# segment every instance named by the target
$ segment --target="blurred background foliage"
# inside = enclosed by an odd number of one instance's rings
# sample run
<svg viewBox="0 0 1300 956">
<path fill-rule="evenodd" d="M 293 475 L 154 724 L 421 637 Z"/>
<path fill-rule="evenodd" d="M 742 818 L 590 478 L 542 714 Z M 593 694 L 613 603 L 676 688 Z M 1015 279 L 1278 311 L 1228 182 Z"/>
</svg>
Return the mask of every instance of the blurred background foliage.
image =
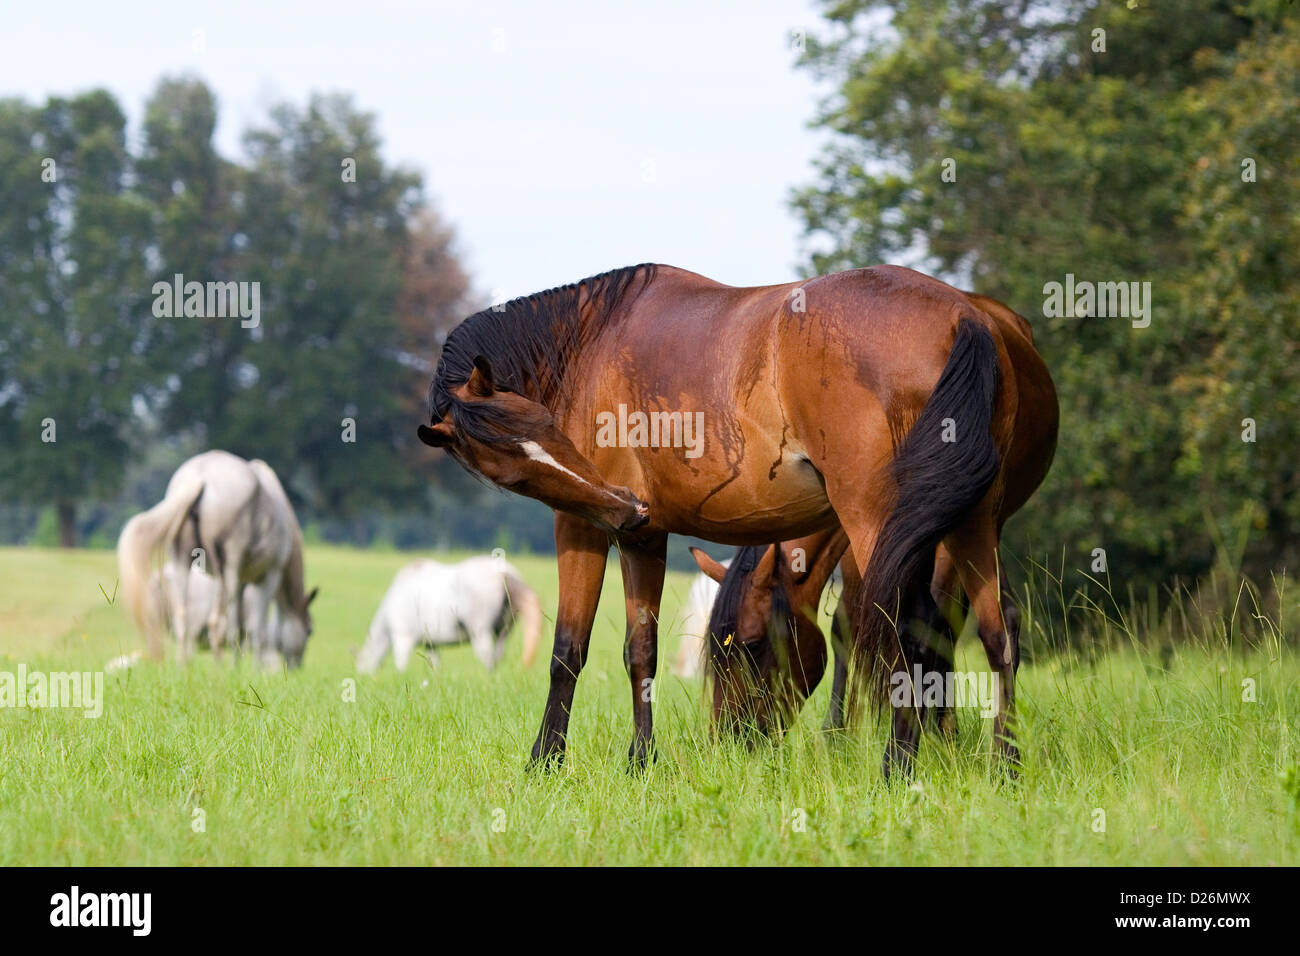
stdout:
<svg viewBox="0 0 1300 956">
<path fill-rule="evenodd" d="M 826 148 L 791 202 L 807 233 L 807 274 L 888 262 L 907 264 L 1004 300 L 1029 318 L 1060 390 L 1063 431 L 1055 465 L 1043 488 L 1009 527 L 1008 554 L 1024 566 L 1087 570 L 1093 548 L 1106 548 L 1109 570 L 1140 596 L 1225 570 L 1258 579 L 1295 566 L 1300 542 L 1300 376 L 1293 373 L 1300 320 L 1300 6 L 1289 0 L 1126 0 L 838 0 L 824 4 L 801 61 L 827 93 L 813 124 L 827 131 Z M 310 538 L 380 546 L 551 549 L 551 516 L 544 506 L 487 488 L 413 439 L 443 335 L 483 302 L 458 257 L 454 232 L 427 199 L 419 175 L 386 163 L 374 118 L 342 95 L 277 106 L 246 135 L 239 160 L 216 153 L 217 98 L 200 80 L 164 78 L 145 107 L 143 129 L 129 136 L 123 108 L 103 89 L 39 104 L 0 99 L 0 542 L 111 545 L 127 516 L 158 501 L 172 468 L 207 446 L 267 459 L 283 476 Z M 201 281 L 260 281 L 262 324 L 245 330 L 236 319 L 155 319 L 152 283 L 178 274 Z M 1124 319 L 1044 317 L 1044 284 L 1076 279 L 1152 283 L 1152 324 L 1139 330 Z M 39 441 L 45 418 L 56 420 L 58 444 Z M 355 420 L 356 443 L 342 442 L 343 418 Z M 1243 419 L 1255 421 L 1255 442 L 1242 442 Z M 57 181 L 41 181 L 44 160 L 53 159 Z M 343 179 L 344 159 L 355 161 L 355 182 Z"/>
<path fill-rule="evenodd" d="M 1300 6 L 1289 0 L 1182 0 L 1176 3 L 1061 0 L 844 0 L 823 4 L 826 23 L 809 41 L 801 63 L 831 89 L 814 121 L 830 134 L 813 179 L 792 198 L 806 228 L 810 273 L 900 261 L 1003 300 L 1028 317 L 1061 394 L 1062 433 L 1054 467 L 1042 489 L 1008 528 L 1012 557 L 1057 568 L 1090 568 L 1092 548 L 1105 548 L 1109 572 L 1141 595 L 1227 567 L 1265 584 L 1271 572 L 1295 568 L 1300 546 L 1300 382 L 1296 367 L 1300 315 Z M 1044 317 L 1044 286 L 1068 275 L 1091 281 L 1150 281 L 1153 301 L 1150 327 L 1134 328 L 1126 319 Z M 945 159 L 955 160 L 955 183 L 941 176 Z M 1255 442 L 1243 442 L 1244 419 L 1255 422 Z"/>
<path fill-rule="evenodd" d="M 407 547 L 470 546 L 546 550 L 552 547 L 549 509 L 485 487 L 413 439 L 444 333 L 482 304 L 458 258 L 454 233 L 425 199 L 419 175 L 385 163 L 374 118 L 340 96 L 316 96 L 304 107 L 277 105 L 263 126 L 245 131 L 243 162 L 218 156 L 213 139 L 218 117 L 216 96 L 198 79 L 161 80 L 146 106 L 139 142 L 130 150 L 125 114 L 109 93 L 99 90 L 37 106 L 0 100 L 0 438 L 0 541 L 110 546 L 127 517 L 160 499 L 171 472 L 185 457 L 212 446 L 269 461 L 284 479 L 309 534 L 320 540 Z M 237 318 L 158 318 L 152 313 L 154 281 L 257 281 L 262 321 L 245 329 Z M 54 419 L 56 442 L 41 441 L 45 419 Z M 354 422 L 355 442 L 344 442 L 345 418 Z"/>
</svg>

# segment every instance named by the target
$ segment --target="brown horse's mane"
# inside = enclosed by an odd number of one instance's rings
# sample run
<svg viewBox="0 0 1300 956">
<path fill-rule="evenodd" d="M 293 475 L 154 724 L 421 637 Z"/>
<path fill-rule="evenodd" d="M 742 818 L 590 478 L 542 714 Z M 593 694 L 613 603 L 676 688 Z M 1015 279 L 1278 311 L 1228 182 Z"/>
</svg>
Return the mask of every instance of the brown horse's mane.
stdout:
<svg viewBox="0 0 1300 956">
<path fill-rule="evenodd" d="M 488 360 L 497 389 L 515 392 L 554 410 L 564 396 L 566 367 L 583 345 L 583 331 L 604 326 L 630 294 L 637 295 L 654 279 L 657 266 L 646 263 L 610 271 L 479 311 L 462 321 L 447 337 L 429 392 L 430 421 L 438 422 L 450 411 L 456 426 L 479 441 L 493 443 L 520 439 L 511 432 L 509 416 L 492 403 L 467 403 L 456 398 L 451 391 L 469 380 L 478 356 Z M 580 308 L 584 291 L 597 310 L 585 324 Z"/>
</svg>

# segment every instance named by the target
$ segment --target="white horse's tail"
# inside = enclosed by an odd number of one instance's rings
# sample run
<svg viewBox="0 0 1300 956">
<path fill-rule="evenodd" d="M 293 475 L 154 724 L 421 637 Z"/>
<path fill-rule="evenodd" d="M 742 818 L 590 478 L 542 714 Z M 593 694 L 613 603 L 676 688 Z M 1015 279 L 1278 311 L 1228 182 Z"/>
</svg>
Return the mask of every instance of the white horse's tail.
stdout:
<svg viewBox="0 0 1300 956">
<path fill-rule="evenodd" d="M 542 611 L 537 593 L 523 580 L 513 568 L 505 568 L 502 573 L 511 607 L 521 622 L 523 631 L 523 653 L 522 660 L 525 667 L 529 667 L 533 664 L 539 647 L 542 629 Z"/>
<path fill-rule="evenodd" d="M 135 516 L 126 523 L 118 540 L 117 551 L 120 587 L 126 608 L 145 637 L 150 654 L 158 658 L 162 654 L 161 637 L 165 622 L 162 604 L 157 589 L 151 584 L 151 564 L 159 548 L 169 544 L 177 537 L 185 520 L 203 492 L 203 481 L 195 480 L 181 484 L 153 508 Z"/>
</svg>

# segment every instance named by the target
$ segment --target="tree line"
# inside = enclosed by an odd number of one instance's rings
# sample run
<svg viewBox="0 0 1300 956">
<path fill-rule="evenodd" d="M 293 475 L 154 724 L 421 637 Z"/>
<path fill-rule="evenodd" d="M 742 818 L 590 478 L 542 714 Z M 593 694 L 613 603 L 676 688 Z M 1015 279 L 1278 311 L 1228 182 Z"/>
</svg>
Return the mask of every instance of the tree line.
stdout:
<svg viewBox="0 0 1300 956">
<path fill-rule="evenodd" d="M 36 104 L 0 100 L 0 495 L 6 506 L 0 536 L 13 541 L 55 534 L 63 545 L 111 541 L 126 516 L 159 500 L 169 473 L 190 453 L 214 447 L 265 459 L 280 473 L 305 520 L 325 536 L 366 543 L 377 538 L 408 546 L 445 542 L 544 546 L 550 529 L 543 509 L 512 503 L 504 507 L 517 531 L 477 519 L 463 505 L 489 493 L 413 438 L 444 332 L 481 304 L 457 255 L 455 236 L 426 199 L 420 175 L 385 162 L 375 119 L 342 96 L 314 96 L 304 105 L 278 104 L 263 123 L 243 132 L 243 158 L 224 157 L 214 145 L 218 106 L 211 89 L 193 78 L 160 81 L 146 104 L 139 137 L 130 137 L 122 106 L 104 89 Z"/>
<path fill-rule="evenodd" d="M 808 239 L 808 274 L 886 262 L 906 263 L 1003 300 L 1028 317 L 1059 388 L 1063 430 L 1055 464 L 1043 488 L 1009 527 L 1009 554 L 1062 572 L 1079 570 L 1143 597 L 1216 570 L 1244 571 L 1260 584 L 1300 558 L 1300 379 L 1296 374 L 1300 260 L 1300 12 L 1290 0 L 1189 0 L 1174 6 L 1138 0 L 838 0 L 822 3 L 823 24 L 801 36 L 801 62 L 829 91 L 813 123 L 829 135 L 809 181 L 790 196 Z M 148 101 L 138 142 L 130 141 L 123 109 L 105 90 L 36 104 L 0 102 L 0 540 L 111 538 L 127 515 L 158 500 L 169 471 L 190 452 L 218 446 L 274 464 L 308 523 L 327 539 L 550 548 L 549 514 L 541 505 L 489 490 L 412 439 L 442 335 L 480 302 L 456 254 L 455 236 L 426 200 L 419 175 L 384 162 L 374 118 L 338 95 L 278 106 L 245 135 L 238 161 L 216 150 L 217 100 L 197 79 L 164 79 Z M 258 322 L 158 313 L 157 283 L 175 288 L 176 278 L 257 290 Z"/>
<path fill-rule="evenodd" d="M 1035 498 L 1008 527 L 1012 554 L 1089 574 L 1145 598 L 1177 579 L 1187 581 L 1228 566 L 1267 587 L 1272 572 L 1295 569 L 1300 552 L 1300 355 L 1300 163 L 1300 9 L 1287 0 L 1191 0 L 1169 5 L 1140 0 L 836 0 L 822 4 L 826 22 L 809 36 L 800 62 L 829 89 L 815 122 L 829 137 L 812 178 L 791 200 L 806 228 L 810 273 L 888 262 L 911 264 L 1003 300 L 1028 317 L 1061 394 L 1062 434 L 1053 470 Z M 1074 283 L 1113 283 L 1108 292 L 1150 291 L 1149 316 L 1109 315 L 1099 302 L 1061 310 L 1058 293 Z"/>
</svg>

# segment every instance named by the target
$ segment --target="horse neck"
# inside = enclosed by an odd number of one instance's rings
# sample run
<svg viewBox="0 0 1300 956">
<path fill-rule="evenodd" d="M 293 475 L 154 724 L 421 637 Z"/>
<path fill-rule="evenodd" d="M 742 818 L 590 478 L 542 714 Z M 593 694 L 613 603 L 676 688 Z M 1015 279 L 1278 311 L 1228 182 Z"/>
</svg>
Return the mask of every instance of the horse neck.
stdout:
<svg viewBox="0 0 1300 956">
<path fill-rule="evenodd" d="M 301 610 L 305 602 L 305 576 L 301 534 L 295 523 L 289 529 L 292 540 L 290 557 L 284 569 L 281 586 L 281 595 L 284 602 L 295 611 Z"/>
<path fill-rule="evenodd" d="M 529 398 L 544 405 L 553 413 L 560 413 L 575 396 L 575 382 L 584 381 L 583 357 L 592 354 L 594 345 L 605 335 L 617 335 L 617 329 L 636 306 L 641 293 L 652 283 L 658 281 L 660 266 L 642 265 L 634 267 L 635 272 L 617 301 L 611 304 L 606 297 L 608 289 L 594 298 L 586 285 L 581 288 L 575 304 L 576 318 L 566 346 L 567 355 L 562 368 L 539 369 L 550 379 L 550 385 L 539 394 L 528 394 Z"/>
<path fill-rule="evenodd" d="M 804 547 L 811 556 L 811 563 L 808 574 L 794 589 L 790 596 L 796 607 L 806 604 L 813 607 L 819 607 L 822 592 L 847 548 L 848 539 L 841 527 L 829 532 L 825 532 L 792 542 L 786 542 L 782 549 L 787 551 L 784 557 L 788 568 L 792 559 L 788 551 L 794 547 Z"/>
</svg>

